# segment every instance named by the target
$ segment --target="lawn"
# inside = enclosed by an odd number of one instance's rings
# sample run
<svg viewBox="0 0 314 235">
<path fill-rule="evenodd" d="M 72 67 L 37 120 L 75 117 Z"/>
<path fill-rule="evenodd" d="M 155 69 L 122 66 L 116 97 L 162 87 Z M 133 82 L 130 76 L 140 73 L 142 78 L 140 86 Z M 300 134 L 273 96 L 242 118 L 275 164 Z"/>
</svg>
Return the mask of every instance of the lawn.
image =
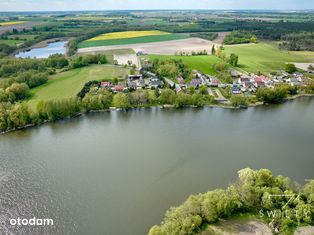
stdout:
<svg viewBox="0 0 314 235">
<path fill-rule="evenodd" d="M 132 38 L 142 37 L 147 36 L 166 35 L 171 34 L 169 33 L 157 30 L 152 30 L 150 31 L 132 31 L 116 32 L 103 34 L 87 40 L 88 42 L 92 41 L 107 40 L 121 39 Z"/>
<path fill-rule="evenodd" d="M 302 53 L 298 53 L 286 51 L 279 50 L 274 44 L 261 42 L 257 44 L 245 44 L 241 45 L 225 46 L 225 51 L 227 55 L 234 53 L 239 56 L 239 67 L 245 70 L 245 71 L 257 73 L 258 71 L 266 73 L 279 70 L 284 68 L 286 62 L 303 62 L 314 61 L 314 53 L 310 54 L 306 52 Z"/>
<path fill-rule="evenodd" d="M 12 35 L 7 38 L 12 39 L 18 38 L 20 40 L 32 40 L 39 35 L 31 34 L 19 34 L 15 35 Z"/>
<path fill-rule="evenodd" d="M 184 64 L 186 64 L 190 69 L 194 70 L 198 70 L 205 74 L 215 75 L 216 71 L 213 69 L 213 65 L 217 63 L 219 63 L 222 61 L 218 58 L 213 56 L 206 55 L 194 56 L 189 56 L 161 55 L 149 55 L 149 59 L 152 60 L 157 59 L 162 60 L 162 61 L 171 59 L 182 60 Z"/>
<path fill-rule="evenodd" d="M 156 42 L 167 41 L 181 39 L 187 38 L 190 37 L 185 34 L 167 34 L 163 35 L 156 35 L 139 37 L 131 38 L 114 39 L 108 40 L 87 41 L 82 42 L 77 46 L 80 48 L 94 47 L 101 46 L 123 45 L 130 44 L 136 44 L 143 43 Z"/>
<path fill-rule="evenodd" d="M 65 72 L 52 76 L 47 83 L 41 86 L 35 88 L 31 90 L 31 97 L 28 101 L 30 107 L 35 108 L 37 104 L 40 100 L 47 100 L 67 98 L 75 96 L 83 87 L 86 82 L 93 80 L 98 80 L 118 78 L 123 79 L 128 73 L 128 69 L 116 66 L 108 65 L 92 65 L 94 66 L 85 67 Z"/>
<path fill-rule="evenodd" d="M 12 39 L 4 40 L 0 39 L 0 44 L 5 44 L 10 46 L 14 46 L 25 42 L 26 41 L 20 40 L 16 40 Z"/>
</svg>

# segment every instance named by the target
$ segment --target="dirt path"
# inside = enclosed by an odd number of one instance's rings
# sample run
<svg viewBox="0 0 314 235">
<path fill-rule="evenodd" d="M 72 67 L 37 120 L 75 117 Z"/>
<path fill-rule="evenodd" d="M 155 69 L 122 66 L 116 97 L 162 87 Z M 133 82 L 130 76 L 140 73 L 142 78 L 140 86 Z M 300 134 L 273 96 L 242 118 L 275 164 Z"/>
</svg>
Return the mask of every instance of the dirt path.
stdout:
<svg viewBox="0 0 314 235">
<path fill-rule="evenodd" d="M 295 235 L 314 235 L 314 226 L 306 226 L 308 227 L 304 227 L 298 228 L 294 234 Z"/>
<path fill-rule="evenodd" d="M 198 38 L 187 38 L 189 39 L 184 39 L 168 41 L 160 42 L 147 43 L 135 44 L 122 45 L 110 46 L 92 47 L 88 48 L 82 48 L 78 50 L 78 53 L 87 53 L 104 51 L 108 50 L 123 49 L 131 48 L 136 52 L 142 52 L 146 54 L 156 54 L 173 55 L 180 52 L 187 52 L 191 53 L 193 51 L 197 52 L 199 51 L 206 50 L 210 52 L 213 44 L 215 44 L 211 41 Z"/>
<path fill-rule="evenodd" d="M 231 33 L 229 32 L 218 32 L 218 37 L 213 41 L 216 45 L 217 44 L 221 45 L 222 44 L 225 37 L 226 36 Z"/>
<path fill-rule="evenodd" d="M 272 235 L 272 232 L 270 228 L 265 224 L 260 221 L 256 220 L 248 220 L 250 221 L 245 220 L 241 221 L 242 220 L 235 220 L 237 221 L 231 220 L 233 221 L 225 221 L 218 225 L 215 225 L 209 226 L 208 230 L 201 233 L 200 235 L 211 235 L 215 234 L 224 235 Z"/>
</svg>

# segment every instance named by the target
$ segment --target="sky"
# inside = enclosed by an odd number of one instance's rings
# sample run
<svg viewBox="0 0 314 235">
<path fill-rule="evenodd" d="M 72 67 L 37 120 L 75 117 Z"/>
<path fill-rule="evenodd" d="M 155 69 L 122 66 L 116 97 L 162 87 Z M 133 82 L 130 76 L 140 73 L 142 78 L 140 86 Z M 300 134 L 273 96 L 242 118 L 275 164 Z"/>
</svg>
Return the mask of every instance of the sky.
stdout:
<svg viewBox="0 0 314 235">
<path fill-rule="evenodd" d="M 55 11 L 78 10 L 107 10 L 152 9 L 227 9 L 249 9 L 258 10 L 303 9 L 314 9 L 314 0 L 0 0 L 0 11 Z"/>
</svg>

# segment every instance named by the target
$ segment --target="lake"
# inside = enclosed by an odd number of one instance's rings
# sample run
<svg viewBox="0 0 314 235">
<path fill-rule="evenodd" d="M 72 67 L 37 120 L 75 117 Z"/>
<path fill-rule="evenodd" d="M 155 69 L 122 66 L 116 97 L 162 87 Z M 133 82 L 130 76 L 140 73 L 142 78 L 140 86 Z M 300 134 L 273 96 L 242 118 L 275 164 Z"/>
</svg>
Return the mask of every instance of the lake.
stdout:
<svg viewBox="0 0 314 235">
<path fill-rule="evenodd" d="M 57 42 L 54 42 L 50 43 L 46 46 L 41 48 L 35 48 L 28 51 L 18 53 L 16 56 L 16 57 L 21 58 L 47 58 L 51 55 L 56 54 L 65 54 L 66 52 L 66 47 L 67 41 L 61 41 Z"/>
<path fill-rule="evenodd" d="M 61 121 L 0 136 L 0 164 L 1 206 L 0 221 L 1 231 L 24 234 L 80 234 L 137 235 L 146 234 L 151 226 L 160 223 L 167 209 L 171 206 L 179 205 L 191 194 L 203 192 L 219 187 L 225 187 L 237 177 L 237 171 L 245 167 L 270 169 L 276 174 L 283 174 L 303 184 L 306 179 L 314 179 L 313 141 L 314 137 L 314 98 L 301 98 L 281 105 L 264 106 L 240 110 L 213 108 L 172 110 L 154 108 L 150 109 L 138 109 L 127 112 L 94 113 L 70 120 Z M 9 225 L 9 219 L 18 217 L 33 218 L 53 218 L 54 226 L 39 227 L 25 226 L 14 227 Z"/>
</svg>

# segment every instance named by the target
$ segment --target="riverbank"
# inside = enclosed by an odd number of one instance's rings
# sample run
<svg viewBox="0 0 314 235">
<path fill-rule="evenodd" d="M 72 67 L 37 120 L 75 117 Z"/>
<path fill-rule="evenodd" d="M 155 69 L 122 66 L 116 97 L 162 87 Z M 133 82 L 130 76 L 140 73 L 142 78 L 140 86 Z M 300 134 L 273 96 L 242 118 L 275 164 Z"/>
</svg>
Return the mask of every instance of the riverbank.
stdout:
<svg viewBox="0 0 314 235">
<path fill-rule="evenodd" d="M 74 118 L 79 117 L 85 114 L 92 113 L 110 112 L 117 111 L 126 110 L 126 111 L 130 110 L 143 109 L 157 108 L 162 109 L 172 109 L 193 108 L 213 108 L 234 109 L 243 109 L 245 108 L 241 106 L 239 107 L 234 107 L 230 105 L 218 104 L 212 104 L 208 105 L 204 105 L 203 107 L 199 107 L 191 105 L 186 106 L 182 107 L 177 107 L 174 105 L 163 105 L 143 106 L 131 107 L 126 109 L 111 107 L 109 109 L 99 110 L 92 110 L 76 113 L 75 115 L 63 118 L 58 119 L 54 121 L 45 120 L 35 124 L 28 124 L 22 127 L 4 131 L 0 132 L 0 136 L 8 133 L 26 129 L 39 126 L 50 122 L 55 122 Z M 314 94 L 297 94 L 299 95 L 292 96 L 285 99 L 282 103 L 304 97 L 314 97 Z M 265 105 L 269 105 L 268 104 L 261 102 L 257 102 L 253 104 L 249 104 L 247 108 L 252 108 Z"/>
</svg>

